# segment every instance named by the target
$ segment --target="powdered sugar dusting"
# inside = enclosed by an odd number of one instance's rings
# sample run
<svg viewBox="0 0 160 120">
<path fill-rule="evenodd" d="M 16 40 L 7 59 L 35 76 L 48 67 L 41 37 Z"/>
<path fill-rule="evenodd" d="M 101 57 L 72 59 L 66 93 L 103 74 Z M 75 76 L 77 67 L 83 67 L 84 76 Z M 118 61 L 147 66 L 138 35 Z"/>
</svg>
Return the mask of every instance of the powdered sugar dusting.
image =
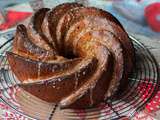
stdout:
<svg viewBox="0 0 160 120">
<path fill-rule="evenodd" d="M 78 74 L 79 73 L 75 74 L 75 91 L 77 89 L 78 85 Z"/>
<path fill-rule="evenodd" d="M 42 62 L 38 62 L 38 76 L 36 77 L 40 78 L 41 70 L 41 68 Z"/>
</svg>

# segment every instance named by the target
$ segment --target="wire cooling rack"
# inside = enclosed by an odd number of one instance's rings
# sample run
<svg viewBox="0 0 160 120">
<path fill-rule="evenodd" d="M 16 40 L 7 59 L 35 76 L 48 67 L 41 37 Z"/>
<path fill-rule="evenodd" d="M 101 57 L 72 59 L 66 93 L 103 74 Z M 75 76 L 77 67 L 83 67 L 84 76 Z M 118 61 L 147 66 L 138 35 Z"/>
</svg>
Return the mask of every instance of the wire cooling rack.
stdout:
<svg viewBox="0 0 160 120">
<path fill-rule="evenodd" d="M 84 109 L 79 110 L 73 109 L 61 109 L 57 106 L 53 104 L 48 103 L 41 100 L 24 91 L 18 87 L 19 82 L 10 69 L 6 57 L 5 52 L 11 50 L 11 46 L 13 39 L 13 32 L 8 32 L 3 34 L 1 38 L 7 41 L 0 46 L 0 78 L 1 100 L 13 109 L 20 114 L 21 114 L 30 119 L 38 119 L 61 120 L 72 120 L 85 119 L 90 120 L 94 119 L 101 120 L 112 119 L 112 120 L 120 118 L 126 116 L 130 118 L 134 116 L 138 112 L 143 109 L 146 104 L 155 94 L 159 86 L 158 76 L 158 66 L 153 56 L 145 46 L 134 38 L 130 37 L 133 42 L 136 54 L 136 63 L 134 67 L 133 73 L 129 76 L 129 83 L 126 89 L 119 95 L 121 96 L 111 98 L 103 103 L 94 108 Z"/>
</svg>

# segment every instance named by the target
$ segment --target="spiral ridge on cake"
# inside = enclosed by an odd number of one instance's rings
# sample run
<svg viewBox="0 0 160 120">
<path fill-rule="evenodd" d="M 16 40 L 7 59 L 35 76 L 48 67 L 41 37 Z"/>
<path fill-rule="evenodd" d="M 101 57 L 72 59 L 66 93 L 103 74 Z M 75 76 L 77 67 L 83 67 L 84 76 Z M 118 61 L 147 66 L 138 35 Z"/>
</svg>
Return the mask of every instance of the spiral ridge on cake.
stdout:
<svg viewBox="0 0 160 120">
<path fill-rule="evenodd" d="M 13 43 L 13 47 L 11 52 L 7 52 L 7 58 L 12 71 L 21 82 L 20 87 L 37 97 L 45 101 L 55 103 L 62 107 L 66 107 L 81 108 L 90 107 L 99 103 L 114 95 L 120 84 L 125 85 L 128 80 L 128 76 L 132 69 L 134 61 L 134 49 L 132 43 L 129 38 L 128 35 L 118 20 L 108 12 L 94 7 L 86 7 L 77 3 L 64 3 L 52 9 L 46 8 L 42 8 L 34 13 L 27 27 L 21 24 L 17 26 L 15 37 Z"/>
</svg>

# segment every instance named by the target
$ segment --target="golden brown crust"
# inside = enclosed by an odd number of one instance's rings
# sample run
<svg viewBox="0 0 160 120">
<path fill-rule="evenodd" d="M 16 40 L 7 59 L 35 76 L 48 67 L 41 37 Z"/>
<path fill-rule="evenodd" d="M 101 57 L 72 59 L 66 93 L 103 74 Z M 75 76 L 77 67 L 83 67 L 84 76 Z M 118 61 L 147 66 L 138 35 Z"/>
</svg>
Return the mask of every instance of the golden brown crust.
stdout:
<svg viewBox="0 0 160 120">
<path fill-rule="evenodd" d="M 123 49 L 125 49 L 126 53 L 125 55 L 126 55 L 128 61 L 124 63 L 128 64 L 127 65 L 127 66 L 131 66 L 127 69 L 132 68 L 132 67 L 131 63 L 132 65 L 133 61 L 132 61 L 134 57 L 134 49 L 132 43 L 129 39 L 128 35 L 127 34 L 124 30 L 122 26 L 115 17 L 114 17 L 109 13 L 100 9 L 94 8 L 95 7 L 92 7 L 88 8 L 81 8 L 70 11 L 72 12 L 70 13 L 75 15 L 73 16 L 77 19 L 83 19 L 85 17 L 90 16 L 88 17 L 94 16 L 93 19 L 91 21 L 93 20 L 93 22 L 95 18 L 94 17 L 103 18 L 107 20 L 97 20 L 97 21 L 95 20 L 95 23 L 98 23 L 99 27 L 106 27 L 106 29 L 113 33 L 118 38 L 122 45 Z M 70 21 L 70 23 L 71 25 L 76 22 L 75 18 L 74 20 Z M 106 21 L 106 25 L 105 23 Z"/>
<path fill-rule="evenodd" d="M 51 60 L 56 59 L 56 53 L 51 50 L 49 51 L 42 48 L 41 48 L 33 43 L 28 37 L 27 30 L 25 26 L 23 25 L 18 25 L 17 28 L 15 38 L 14 38 L 12 51 L 17 54 L 21 54 L 20 55 L 23 56 L 22 54 L 27 54 L 29 56 L 33 56 L 37 57 L 37 58 L 45 61 L 46 60 Z"/>
<path fill-rule="evenodd" d="M 121 77 L 122 79 L 122 74 L 124 70 L 123 67 L 124 66 L 123 51 L 121 44 L 118 42 L 116 36 L 111 33 L 111 32 L 104 29 L 92 28 L 92 30 L 90 30 L 90 29 L 85 32 L 82 35 L 80 39 L 75 42 L 78 42 L 74 44 L 74 49 L 77 51 L 84 50 L 79 53 L 80 54 L 84 54 L 81 52 L 85 52 L 86 54 L 86 51 L 89 52 L 90 55 L 92 51 L 93 52 L 95 53 L 96 52 L 92 50 L 95 48 L 90 48 L 87 46 L 85 45 L 94 44 L 94 42 L 98 42 L 96 44 L 100 43 L 101 44 L 105 46 L 112 54 L 114 59 L 112 61 L 114 62 L 113 75 L 111 79 L 111 82 L 108 89 L 108 93 L 106 93 L 106 98 L 114 94 L 115 92 L 115 86 L 117 86 L 120 82 Z"/>
<path fill-rule="evenodd" d="M 36 12 L 35 13 L 32 17 L 29 24 L 28 25 L 27 29 L 28 35 L 28 36 L 33 43 L 42 48 L 47 50 L 51 50 L 55 49 L 54 46 L 52 46 L 49 44 L 47 39 L 45 35 L 42 33 L 41 26 L 42 23 L 45 15 L 49 9 L 47 8 L 43 8 L 41 9 Z"/>
<path fill-rule="evenodd" d="M 133 67 L 134 59 L 134 49 L 132 43 L 129 39 L 128 35 L 127 34 L 118 22 L 116 22 L 117 20 L 108 13 L 101 10 L 97 10 L 96 8 L 79 8 L 77 11 L 77 9 L 71 12 L 75 14 L 77 13 L 77 19 L 83 19 L 76 22 L 74 21 L 67 33 L 66 35 L 65 42 L 66 42 L 65 44 L 67 48 L 67 50 L 72 51 L 74 46 L 72 43 L 73 43 L 76 41 L 78 34 L 83 35 L 83 32 L 89 27 L 93 27 L 90 29 L 94 29 L 94 27 L 98 29 L 98 28 L 102 29 L 102 28 L 107 30 L 111 32 L 112 34 L 116 36 L 117 40 L 117 41 L 121 43 L 123 49 L 124 59 L 124 68 L 123 81 L 121 85 L 124 86 L 125 83 L 127 78 Z M 70 24 L 72 23 L 70 20 Z M 92 22 L 89 22 L 90 21 Z"/>
<path fill-rule="evenodd" d="M 23 56 L 18 55 L 10 52 L 7 52 L 7 58 L 10 65 L 14 73 L 15 73 L 19 80 L 26 83 L 28 82 L 39 81 L 45 79 L 47 79 L 54 76 L 65 73 L 67 70 L 69 73 L 69 70 L 79 63 L 80 63 L 82 59 L 80 58 L 75 59 L 71 60 L 67 60 L 63 62 L 57 62 L 41 61 L 40 62 L 38 58 L 31 56 L 33 57 L 23 54 Z M 25 70 L 22 69 L 26 68 L 25 69 Z"/>
<path fill-rule="evenodd" d="M 58 104 L 62 99 L 62 98 L 66 97 L 72 93 L 86 82 L 90 76 L 94 71 L 95 65 L 97 62 L 97 60 L 95 59 L 91 59 L 85 58 L 87 59 L 84 59 L 81 65 L 75 66 L 78 68 L 76 69 L 72 69 L 72 72 L 71 70 L 69 75 L 66 71 L 66 73 L 56 77 L 55 76 L 47 79 L 40 82 L 24 84 L 21 85 L 22 88 L 45 101 L 57 103 Z M 77 83 L 78 81 L 78 85 Z"/>
<path fill-rule="evenodd" d="M 90 107 L 103 101 L 114 94 L 118 87 L 119 83 L 127 82 L 128 75 L 133 66 L 134 49 L 132 44 L 128 37 L 128 36 L 124 29 L 117 19 L 115 18 L 109 13 L 100 9 L 89 7 L 85 7 L 76 3 L 65 3 L 51 10 L 45 8 L 41 9 L 34 14 L 29 25 L 28 25 L 27 29 L 22 25 L 18 26 L 15 38 L 13 44 L 12 52 L 7 52 L 7 58 L 13 72 L 22 83 L 20 86 L 25 90 L 37 97 L 48 102 L 55 102 L 64 108 L 68 107 L 77 108 L 81 108 Z"/>
<path fill-rule="evenodd" d="M 50 43 L 51 43 L 56 46 L 59 51 L 58 47 L 60 46 L 57 42 L 57 37 L 56 32 L 57 26 L 61 17 L 68 11 L 73 8 L 77 7 L 81 7 L 82 6 L 81 4 L 73 3 L 64 3 L 66 4 L 62 4 L 49 11 L 48 12 L 44 19 L 42 26 L 42 30 L 43 32 L 47 37 Z"/>
<path fill-rule="evenodd" d="M 107 87 L 103 88 L 101 96 L 97 95 L 101 98 L 97 98 L 93 97 L 98 91 L 96 90 L 98 90 L 96 86 L 98 85 L 99 87 L 98 83 L 104 82 L 103 83 L 106 87 L 110 81 L 111 80 L 102 80 L 104 76 L 106 78 L 110 71 L 107 71 L 107 69 L 109 69 L 111 63 L 109 63 L 110 58 L 110 54 L 106 47 L 102 45 L 97 43 L 98 44 L 94 44 L 96 55 L 97 60 L 98 58 L 98 64 L 95 73 L 91 76 L 90 77 L 79 89 L 75 91 L 71 94 L 60 101 L 60 106 L 63 107 L 67 107 L 71 105 L 72 107 L 79 108 L 90 107 L 98 103 L 99 101 L 98 99 L 104 100 L 105 94 L 107 89 L 108 89 Z M 89 102 L 85 103 L 87 104 L 83 103 L 87 106 L 79 106 L 79 104 L 75 105 L 74 102 L 75 104 L 77 100 L 82 101 L 86 101 L 88 98 L 89 96 Z M 87 99 L 84 97 L 89 90 L 93 92 L 91 93 L 89 93 Z M 107 84 L 104 83 L 108 82 L 107 83 Z"/>
</svg>

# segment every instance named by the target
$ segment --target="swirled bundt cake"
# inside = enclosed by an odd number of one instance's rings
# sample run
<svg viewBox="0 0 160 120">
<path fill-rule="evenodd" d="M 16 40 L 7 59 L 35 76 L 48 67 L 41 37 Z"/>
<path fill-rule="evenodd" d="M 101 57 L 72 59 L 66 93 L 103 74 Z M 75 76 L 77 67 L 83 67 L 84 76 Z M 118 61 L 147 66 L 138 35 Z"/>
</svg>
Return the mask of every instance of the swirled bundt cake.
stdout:
<svg viewBox="0 0 160 120">
<path fill-rule="evenodd" d="M 103 101 L 112 96 L 115 92 L 120 84 L 127 84 L 128 79 L 128 75 L 131 71 L 133 66 L 134 50 L 132 43 L 124 29 L 117 19 L 107 12 L 103 10 L 92 7 L 88 7 L 75 3 L 64 3 L 52 9 L 44 8 L 37 11 L 32 17 L 27 27 L 23 25 L 18 25 L 13 43 L 13 47 L 12 52 L 7 52 L 7 58 L 12 71 L 21 82 L 20 87 L 37 97 L 45 101 L 56 103 L 63 108 L 67 107 L 80 108 L 90 107 Z"/>
</svg>

